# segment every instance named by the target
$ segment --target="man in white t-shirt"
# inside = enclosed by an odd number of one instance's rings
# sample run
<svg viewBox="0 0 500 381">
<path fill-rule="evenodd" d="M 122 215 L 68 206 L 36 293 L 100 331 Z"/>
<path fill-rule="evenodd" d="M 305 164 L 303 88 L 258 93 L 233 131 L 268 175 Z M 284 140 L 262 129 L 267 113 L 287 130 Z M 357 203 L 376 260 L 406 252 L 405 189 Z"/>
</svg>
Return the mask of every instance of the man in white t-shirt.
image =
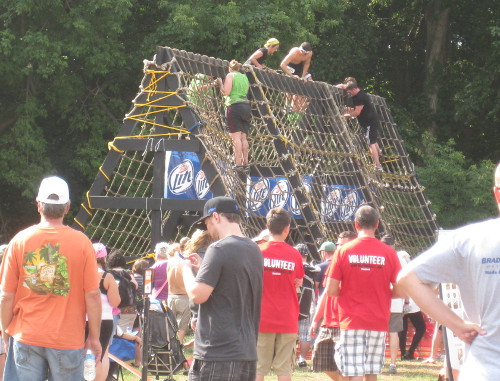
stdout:
<svg viewBox="0 0 500 381">
<path fill-rule="evenodd" d="M 459 380 L 491 381 L 500 380 L 500 367 L 497 362 L 500 357 L 500 304 L 497 299 L 500 292 L 500 218 L 495 218 L 463 227 L 454 231 L 450 236 L 438 241 L 433 247 L 410 263 L 400 274 L 398 282 L 406 293 L 430 316 L 453 331 L 455 335 L 468 344 L 464 363 L 460 371 Z M 458 316 L 445 305 L 440 299 L 436 298 L 433 290 L 435 283 L 456 283 L 460 290 L 467 321 Z M 500 211 L 500 163 L 496 167 L 493 191 Z"/>
</svg>

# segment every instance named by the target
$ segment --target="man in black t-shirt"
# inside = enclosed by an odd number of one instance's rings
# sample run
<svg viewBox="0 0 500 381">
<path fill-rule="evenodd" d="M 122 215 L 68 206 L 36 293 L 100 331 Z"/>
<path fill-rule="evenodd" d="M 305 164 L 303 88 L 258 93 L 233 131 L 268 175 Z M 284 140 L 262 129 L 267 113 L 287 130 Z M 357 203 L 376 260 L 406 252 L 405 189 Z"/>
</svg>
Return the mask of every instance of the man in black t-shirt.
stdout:
<svg viewBox="0 0 500 381">
<path fill-rule="evenodd" d="M 382 167 L 379 160 L 381 152 L 378 142 L 379 130 L 379 118 L 375 108 L 371 102 L 369 94 L 364 90 L 359 88 L 356 82 L 354 80 L 337 86 L 346 90 L 347 92 L 352 98 L 354 109 L 342 115 L 347 118 L 357 117 L 358 121 L 367 140 L 372 158 L 375 166 L 375 170 L 382 171 Z"/>
<path fill-rule="evenodd" d="M 215 242 L 209 246 L 202 261 L 198 254 L 193 254 L 184 262 L 183 277 L 187 294 L 192 301 L 200 305 L 199 310 L 197 328 L 195 334 L 194 359 L 189 374 L 189 380 L 203 380 L 254 381 L 256 376 L 257 353 L 256 349 L 261 307 L 263 266 L 263 256 L 257 245 L 250 239 L 243 236 L 239 225 L 241 213 L 238 206 L 233 199 L 226 197 L 216 197 L 206 202 L 203 215 L 193 226 L 199 228 L 206 229 Z M 192 271 L 199 269 L 195 279 Z"/>
</svg>

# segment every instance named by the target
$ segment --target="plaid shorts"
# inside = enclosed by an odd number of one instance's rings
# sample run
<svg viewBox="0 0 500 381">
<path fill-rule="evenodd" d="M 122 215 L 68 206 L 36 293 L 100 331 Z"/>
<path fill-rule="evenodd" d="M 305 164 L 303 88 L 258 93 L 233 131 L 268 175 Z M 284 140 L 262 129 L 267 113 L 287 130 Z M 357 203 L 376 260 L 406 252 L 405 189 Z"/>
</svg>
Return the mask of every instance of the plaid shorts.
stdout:
<svg viewBox="0 0 500 381">
<path fill-rule="evenodd" d="M 337 342 L 335 350 L 335 360 L 337 365 L 343 376 L 347 377 L 362 376 L 369 374 L 380 374 L 382 370 L 385 358 L 385 342 L 386 332 L 373 331 L 367 330 L 348 330 L 341 331 L 340 340 Z"/>
<path fill-rule="evenodd" d="M 188 381 L 254 381 L 256 376 L 256 361 L 207 361 L 196 359 L 194 359 L 189 370 Z"/>
<path fill-rule="evenodd" d="M 299 320 L 298 323 L 298 328 L 299 326 L 298 333 L 298 340 L 301 342 L 311 342 L 315 340 L 309 335 L 309 332 L 311 324 L 312 317 L 310 315 L 308 318 Z"/>
<path fill-rule="evenodd" d="M 321 327 L 320 329 L 314 345 L 312 357 L 312 370 L 320 372 L 331 371 L 337 371 L 338 368 L 334 359 L 335 349 L 335 340 L 337 340 L 339 335 L 339 328 L 335 327 Z"/>
</svg>

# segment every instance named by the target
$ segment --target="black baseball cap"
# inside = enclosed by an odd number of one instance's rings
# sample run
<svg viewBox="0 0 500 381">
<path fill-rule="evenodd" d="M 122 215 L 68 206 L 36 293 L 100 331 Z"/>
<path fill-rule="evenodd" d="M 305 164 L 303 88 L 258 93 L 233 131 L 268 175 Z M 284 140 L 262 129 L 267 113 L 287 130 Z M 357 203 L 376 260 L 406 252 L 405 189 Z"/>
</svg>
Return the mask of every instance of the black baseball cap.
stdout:
<svg viewBox="0 0 500 381">
<path fill-rule="evenodd" d="M 240 209 L 238 205 L 235 200 L 229 197 L 219 196 L 220 197 L 215 197 L 209 200 L 205 203 L 203 212 L 203 216 L 194 223 L 191 227 L 197 228 L 202 230 L 206 230 L 205 224 L 203 223 L 206 218 L 210 216 L 215 212 L 220 213 L 233 213 L 240 214 Z"/>
</svg>

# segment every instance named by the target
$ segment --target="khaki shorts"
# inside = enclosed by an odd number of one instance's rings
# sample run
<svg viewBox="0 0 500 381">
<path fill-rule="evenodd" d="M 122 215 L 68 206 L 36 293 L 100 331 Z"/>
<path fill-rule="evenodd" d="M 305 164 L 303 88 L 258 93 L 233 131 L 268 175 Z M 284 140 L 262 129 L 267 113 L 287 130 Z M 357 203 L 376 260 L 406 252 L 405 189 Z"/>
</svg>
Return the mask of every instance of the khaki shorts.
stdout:
<svg viewBox="0 0 500 381">
<path fill-rule="evenodd" d="M 188 330 L 191 313 L 189 306 L 189 299 L 187 295 L 183 295 L 169 294 L 167 304 L 174 314 L 176 318 L 178 329 L 185 332 Z"/>
<path fill-rule="evenodd" d="M 403 313 L 391 313 L 390 317 L 389 326 L 389 332 L 393 333 L 403 331 Z"/>
<path fill-rule="evenodd" d="M 257 353 L 258 358 L 257 365 L 257 375 L 265 376 L 272 368 L 275 372 L 277 376 L 289 376 L 292 374 L 294 366 L 295 351 L 297 338 L 297 333 L 276 333 L 258 332 Z"/>
</svg>

